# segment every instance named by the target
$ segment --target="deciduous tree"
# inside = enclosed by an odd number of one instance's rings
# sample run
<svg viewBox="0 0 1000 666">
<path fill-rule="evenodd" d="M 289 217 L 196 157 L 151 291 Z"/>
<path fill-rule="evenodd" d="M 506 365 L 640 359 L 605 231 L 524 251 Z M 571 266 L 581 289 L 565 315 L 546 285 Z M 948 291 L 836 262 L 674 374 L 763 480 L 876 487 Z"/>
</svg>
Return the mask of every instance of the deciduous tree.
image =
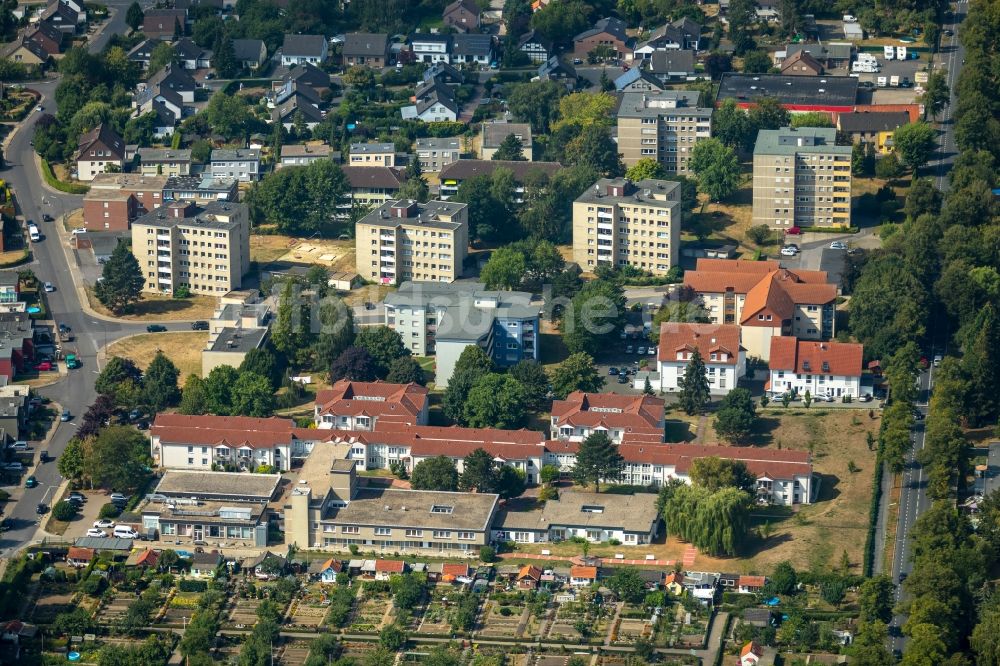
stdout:
<svg viewBox="0 0 1000 666">
<path fill-rule="evenodd" d="M 474 428 L 516 429 L 522 424 L 525 414 L 526 395 L 523 387 L 518 381 L 509 375 L 492 373 L 482 376 L 477 380 L 468 394 L 463 412 L 463 425 Z"/>
<path fill-rule="evenodd" d="M 717 139 L 712 138 L 700 141 L 695 145 L 689 165 L 698 178 L 699 189 L 715 201 L 719 201 L 728 197 L 739 188 L 741 171 L 739 161 L 732 149 L 724 145 Z"/>
<path fill-rule="evenodd" d="M 439 456 L 422 460 L 413 467 L 410 480 L 412 488 L 418 490 L 453 491 L 458 490 L 458 473 L 454 462 L 448 456 Z"/>
<path fill-rule="evenodd" d="M 604 385 L 605 381 L 598 371 L 591 356 L 582 352 L 572 354 L 553 369 L 550 379 L 553 393 L 558 399 L 564 399 L 573 391 L 598 392 Z"/>
</svg>

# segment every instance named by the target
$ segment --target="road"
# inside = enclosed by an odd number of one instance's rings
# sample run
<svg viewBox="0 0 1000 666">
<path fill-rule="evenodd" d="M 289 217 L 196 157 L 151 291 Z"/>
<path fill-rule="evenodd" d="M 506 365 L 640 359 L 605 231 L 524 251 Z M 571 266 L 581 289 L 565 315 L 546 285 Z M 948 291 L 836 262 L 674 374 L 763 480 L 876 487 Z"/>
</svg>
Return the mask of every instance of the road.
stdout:
<svg viewBox="0 0 1000 666">
<path fill-rule="evenodd" d="M 37 221 L 44 236 L 43 241 L 32 244 L 33 260 L 30 266 L 40 281 L 47 281 L 56 286 L 56 291 L 47 295 L 50 310 L 54 319 L 71 327 L 77 338 L 68 345 L 76 348 L 82 361 L 82 368 L 70 372 L 60 381 L 37 392 L 70 410 L 74 417 L 70 423 L 60 423 L 47 446 L 50 456 L 59 456 L 73 435 L 77 418 L 84 413 L 95 397 L 94 383 L 98 369 L 97 352 L 105 343 L 126 335 L 144 331 L 144 323 L 129 324 L 100 320 L 84 314 L 68 263 L 76 260 L 74 252 L 68 245 L 68 237 L 58 231 L 59 222 L 41 223 L 43 212 L 58 218 L 81 205 L 82 197 L 54 192 L 44 185 L 36 165 L 31 140 L 40 113 L 31 113 L 11 140 L 5 152 L 7 164 L 0 174 L 14 189 L 20 216 Z M 21 500 L 7 504 L 6 516 L 11 519 L 12 528 L 0 536 L 0 554 L 7 554 L 32 540 L 38 527 L 36 507 L 39 503 L 49 504 L 61 481 L 55 462 L 37 465 L 33 472 L 39 482 L 37 487 L 23 490 Z M 109 5 L 113 15 L 101 32 L 95 34 L 89 48 L 93 52 L 101 51 L 112 34 L 125 32 L 124 16 L 129 0 L 112 0 Z M 56 112 L 54 93 L 57 79 L 28 85 L 42 95 L 41 103 L 48 112 Z M 172 324 L 168 328 L 188 331 L 187 324 Z"/>
<path fill-rule="evenodd" d="M 966 0 L 959 0 L 950 23 L 946 23 L 942 28 L 951 30 L 953 34 L 949 37 L 942 38 L 940 51 L 937 57 L 946 64 L 946 79 L 950 96 L 950 103 L 941 114 L 940 123 L 939 155 L 934 165 L 935 180 L 940 191 L 947 192 L 950 186 L 946 177 L 953 166 L 957 152 L 954 130 L 954 110 L 957 104 L 957 95 L 955 89 L 959 73 L 965 60 L 965 49 L 958 40 L 959 25 L 966 15 L 968 5 Z"/>
</svg>

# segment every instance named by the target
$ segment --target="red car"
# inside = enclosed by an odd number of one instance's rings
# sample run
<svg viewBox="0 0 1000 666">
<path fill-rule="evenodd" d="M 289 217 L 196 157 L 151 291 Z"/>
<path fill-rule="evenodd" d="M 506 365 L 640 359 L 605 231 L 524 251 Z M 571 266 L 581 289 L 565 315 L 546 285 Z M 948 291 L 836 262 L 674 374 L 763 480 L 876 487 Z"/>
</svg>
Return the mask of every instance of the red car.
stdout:
<svg viewBox="0 0 1000 666">
<path fill-rule="evenodd" d="M 786 234 L 791 235 L 801 235 L 802 231 L 800 227 L 794 226 L 785 231 Z"/>
<path fill-rule="evenodd" d="M 51 362 L 47 361 L 43 361 L 35 366 L 35 371 L 49 371 L 53 370 L 53 366 Z"/>
</svg>

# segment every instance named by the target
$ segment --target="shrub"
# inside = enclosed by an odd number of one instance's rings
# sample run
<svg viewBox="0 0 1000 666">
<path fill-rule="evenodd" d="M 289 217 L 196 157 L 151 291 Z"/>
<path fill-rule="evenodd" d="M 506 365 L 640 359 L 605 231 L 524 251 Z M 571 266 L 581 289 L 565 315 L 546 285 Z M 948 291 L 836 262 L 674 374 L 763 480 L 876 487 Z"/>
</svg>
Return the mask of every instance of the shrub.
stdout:
<svg viewBox="0 0 1000 666">
<path fill-rule="evenodd" d="M 121 509 L 117 506 L 108 502 L 102 506 L 99 512 L 99 518 L 104 519 L 110 519 L 118 517 L 121 513 Z"/>
<path fill-rule="evenodd" d="M 500 616 L 509 616 L 513 614 L 513 613 L 512 609 L 508 606 L 502 606 L 499 611 Z"/>
<path fill-rule="evenodd" d="M 205 581 L 183 578 L 178 583 L 178 589 L 182 592 L 203 592 L 207 590 L 207 582 Z"/>
<path fill-rule="evenodd" d="M 479 553 L 479 557 L 481 562 L 488 563 L 493 562 L 496 558 L 496 553 L 493 547 L 487 546 L 481 546 Z"/>
<path fill-rule="evenodd" d="M 96 573 L 92 573 L 89 577 L 82 582 L 79 586 L 80 591 L 90 596 L 95 597 L 99 595 L 103 590 L 106 584 L 105 578 Z"/>
<path fill-rule="evenodd" d="M 66 522 L 72 520 L 78 512 L 78 508 L 75 504 L 62 500 L 55 504 L 52 509 L 52 514 L 55 519 Z"/>
</svg>

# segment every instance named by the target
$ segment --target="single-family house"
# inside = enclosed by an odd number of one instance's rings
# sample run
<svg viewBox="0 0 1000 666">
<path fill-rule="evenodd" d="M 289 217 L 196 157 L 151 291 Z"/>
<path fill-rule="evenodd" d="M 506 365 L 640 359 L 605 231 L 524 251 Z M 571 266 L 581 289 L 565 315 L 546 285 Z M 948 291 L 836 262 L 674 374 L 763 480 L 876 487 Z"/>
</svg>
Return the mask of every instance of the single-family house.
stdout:
<svg viewBox="0 0 1000 666">
<path fill-rule="evenodd" d="M 235 178 L 241 182 L 251 182 L 259 180 L 261 174 L 260 161 L 260 151 L 256 149 L 240 149 L 216 149 L 211 152 L 210 163 L 210 172 L 213 178 Z"/>
<path fill-rule="evenodd" d="M 771 396 L 779 397 L 787 393 L 802 396 L 808 391 L 813 398 L 839 399 L 849 396 L 854 399 L 860 397 L 863 356 L 863 345 L 855 343 L 844 343 L 832 341 L 813 341 L 799 340 L 793 337 L 773 337 L 771 341 L 771 349 L 769 365 L 770 377 L 764 388 Z"/>
<path fill-rule="evenodd" d="M 823 44 L 815 43 L 807 43 L 789 44 L 785 50 L 785 59 L 791 58 L 800 51 L 806 51 L 827 70 L 832 69 L 849 67 L 854 54 L 854 47 L 851 43 L 825 42 Z"/>
<path fill-rule="evenodd" d="M 698 351 L 705 365 L 711 395 L 726 395 L 746 373 L 746 351 L 741 344 L 740 327 L 733 325 L 701 324 L 677 322 L 662 322 L 657 350 L 657 373 L 650 376 L 650 381 L 659 391 L 674 392 L 680 390 L 680 384 L 694 351 Z"/>
<path fill-rule="evenodd" d="M 573 565 L 570 570 L 570 577 L 569 582 L 571 586 L 577 587 L 588 586 L 597 582 L 597 566 L 587 566 Z"/>
<path fill-rule="evenodd" d="M 465 82 L 465 77 L 462 72 L 448 63 L 442 62 L 435 62 L 423 72 L 423 80 L 424 84 L 430 84 L 434 83 L 454 85 L 460 85 Z"/>
<path fill-rule="evenodd" d="M 246 559 L 242 564 L 242 568 L 251 573 L 258 579 L 272 579 L 276 578 L 286 571 L 288 564 L 287 559 L 268 550 L 253 558 Z"/>
<path fill-rule="evenodd" d="M 739 660 L 739 666 L 762 666 L 766 663 L 773 663 L 773 659 L 767 659 L 767 649 L 759 644 L 755 641 L 750 641 L 741 648 Z"/>
<path fill-rule="evenodd" d="M 493 59 L 493 51 L 494 47 L 493 38 L 489 35 L 475 34 L 456 34 L 452 36 L 451 55 L 449 62 L 460 64 L 477 64 L 483 66 L 489 65 Z"/>
<path fill-rule="evenodd" d="M 146 9 L 143 15 L 142 33 L 148 38 L 155 38 L 167 41 L 172 41 L 178 36 L 183 35 L 187 14 L 185 10 L 172 8 L 173 9 Z"/>
<path fill-rule="evenodd" d="M 516 588 L 523 590 L 533 590 L 537 588 L 541 580 L 542 572 L 539 568 L 531 565 L 523 565 L 517 573 L 516 578 Z"/>
<path fill-rule="evenodd" d="M 478 30 L 480 25 L 480 17 L 481 15 L 479 7 L 474 0 L 455 0 L 447 5 L 443 11 L 442 16 L 444 25 L 451 27 L 462 33 L 466 33 Z"/>
<path fill-rule="evenodd" d="M 130 61 L 136 63 L 143 70 L 147 70 L 153 52 L 163 41 L 157 38 L 145 38 L 128 51 L 127 57 Z"/>
<path fill-rule="evenodd" d="M 526 54 L 531 63 L 541 64 L 547 62 L 554 53 L 552 41 L 535 30 L 531 30 L 520 37 L 518 44 L 518 50 Z"/>
<path fill-rule="evenodd" d="M 210 552 L 197 552 L 193 554 L 191 564 L 190 574 L 195 577 L 214 578 L 218 567 L 222 564 L 223 559 L 220 553 L 215 550 Z"/>
<path fill-rule="evenodd" d="M 86 23 L 86 10 L 75 3 L 66 2 L 59 0 L 51 0 L 48 4 L 39 14 L 39 23 L 48 23 L 65 34 L 72 35 L 79 31 L 82 25 Z"/>
<path fill-rule="evenodd" d="M 28 39 L 26 35 L 22 34 L 19 38 L 0 49 L 0 56 L 12 62 L 19 63 L 26 66 L 31 66 L 40 67 L 47 64 L 51 56 L 39 43 Z"/>
<path fill-rule="evenodd" d="M 701 26 L 688 18 L 683 18 L 658 28 L 651 33 L 648 39 L 636 45 L 632 53 L 634 60 L 647 60 L 656 52 L 667 50 L 697 50 L 700 45 Z"/>
<path fill-rule="evenodd" d="M 637 66 L 632 68 L 615 78 L 614 83 L 616 91 L 622 93 L 634 92 L 647 93 L 657 93 L 662 92 L 665 88 L 664 84 L 648 70 Z"/>
<path fill-rule="evenodd" d="M 84 182 L 90 182 L 97 174 L 115 170 L 119 171 L 123 170 L 125 151 L 124 141 L 110 125 L 102 123 L 90 131 L 83 134 L 79 137 L 77 155 L 76 159 L 78 179 Z"/>
<path fill-rule="evenodd" d="M 379 559 L 375 561 L 375 580 L 389 580 L 394 575 L 399 575 L 405 573 L 406 569 L 406 565 L 405 561 L 399 560 L 385 560 Z"/>
<path fill-rule="evenodd" d="M 71 546 L 67 551 L 66 562 L 71 566 L 77 568 L 82 568 L 88 566 L 91 561 L 96 557 L 96 551 L 92 548 Z"/>
<path fill-rule="evenodd" d="M 807 51 L 801 50 L 785 58 L 782 62 L 780 72 L 782 75 L 805 76 L 817 76 L 823 74 L 824 68 L 822 64 Z"/>
<path fill-rule="evenodd" d="M 365 33 L 355 32 L 345 34 L 342 52 L 343 63 L 345 67 L 358 66 L 366 66 L 378 69 L 386 66 L 390 63 L 389 39 L 387 34 L 379 33 Z"/>
<path fill-rule="evenodd" d="M 235 60 L 239 63 L 240 67 L 249 70 L 255 70 L 263 66 L 267 61 L 267 49 L 265 43 L 259 39 L 234 39 L 232 43 Z"/>
<path fill-rule="evenodd" d="M 305 63 L 319 65 L 326 61 L 329 53 L 329 45 L 325 36 L 321 35 L 300 35 L 286 34 L 281 49 L 280 63 L 284 66 L 291 67 Z"/>
<path fill-rule="evenodd" d="M 149 569 L 156 569 L 160 557 L 161 551 L 146 548 L 142 550 L 133 550 L 125 562 L 125 567 L 131 567 Z"/>
<path fill-rule="evenodd" d="M 437 62 L 451 62 L 452 35 L 437 33 L 415 33 L 410 38 L 410 47 L 416 62 L 432 63 Z"/>
<path fill-rule="evenodd" d="M 541 64 L 537 71 L 538 80 L 551 80 L 561 82 L 565 84 L 567 89 L 571 90 L 575 87 L 577 79 L 577 74 L 575 68 L 571 65 L 562 61 L 557 55 L 552 55 L 549 60 Z"/>
<path fill-rule="evenodd" d="M 737 581 L 736 591 L 741 594 L 752 594 L 759 593 L 763 588 L 767 581 L 765 576 L 751 575 L 740 575 Z"/>
<path fill-rule="evenodd" d="M 304 144 L 286 144 L 281 146 L 279 162 L 275 168 L 279 169 L 291 166 L 305 166 L 321 160 L 333 160 L 335 155 L 339 158 L 339 154 L 327 144 L 321 143 L 306 143 Z"/>
<path fill-rule="evenodd" d="M 24 36 L 26 40 L 31 41 L 39 45 L 50 56 L 54 56 L 60 53 L 65 34 L 49 22 L 43 21 L 25 31 Z"/>
<path fill-rule="evenodd" d="M 424 122 L 447 121 L 456 121 L 460 112 L 460 106 L 447 86 L 436 81 L 430 84 L 425 84 L 417 88 L 414 98 L 414 105 L 402 107 L 401 114 L 403 119 L 416 119 Z"/>
<path fill-rule="evenodd" d="M 286 131 L 290 131 L 299 121 L 303 122 L 310 131 L 323 121 L 324 114 L 312 100 L 315 93 L 309 94 L 304 91 L 313 89 L 304 86 L 296 89 L 280 99 L 271 110 L 271 123 L 282 123 Z"/>
<path fill-rule="evenodd" d="M 175 61 L 179 63 L 181 67 L 187 70 L 193 70 L 206 69 L 211 67 L 212 52 L 197 45 L 194 41 L 186 37 L 174 42 L 173 46 Z"/>
<path fill-rule="evenodd" d="M 578 34 L 573 38 L 574 46 L 573 54 L 576 58 L 585 59 L 591 54 L 620 59 L 630 52 L 629 44 L 630 40 L 626 33 L 626 25 L 621 19 L 614 17 L 606 17 L 598 20 L 592 28 Z"/>
<path fill-rule="evenodd" d="M 340 206 L 346 213 L 354 206 L 372 207 L 381 205 L 387 202 L 398 198 L 398 192 L 405 179 L 403 173 L 396 169 L 388 167 L 366 166 L 354 166 L 346 165 L 341 168 L 350 186 L 349 194 Z"/>
<path fill-rule="evenodd" d="M 650 58 L 644 64 L 646 71 L 655 78 L 664 83 L 672 81 L 685 80 L 696 75 L 694 51 L 690 50 L 655 51 Z"/>
</svg>

